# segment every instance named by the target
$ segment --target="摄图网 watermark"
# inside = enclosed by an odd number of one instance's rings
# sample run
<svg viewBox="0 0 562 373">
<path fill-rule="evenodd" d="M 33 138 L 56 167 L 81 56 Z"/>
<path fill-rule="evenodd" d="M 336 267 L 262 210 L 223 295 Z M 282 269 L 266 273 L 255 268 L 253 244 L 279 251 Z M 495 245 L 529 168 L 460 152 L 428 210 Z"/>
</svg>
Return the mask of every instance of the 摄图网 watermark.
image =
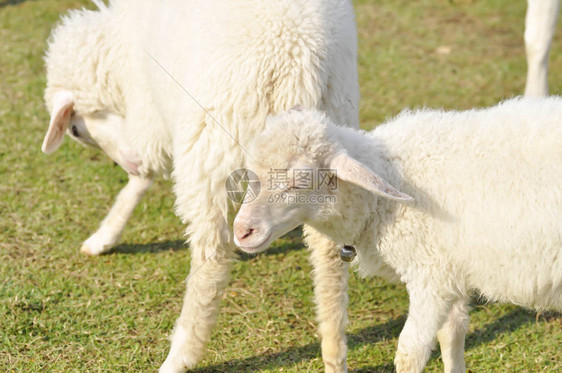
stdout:
<svg viewBox="0 0 562 373">
<path fill-rule="evenodd" d="M 336 196 L 332 193 L 337 190 L 337 175 L 335 169 L 314 169 L 310 168 L 290 169 L 275 169 L 273 168 L 268 171 L 265 190 L 272 194 L 267 195 L 267 202 L 272 203 L 305 204 L 310 203 L 332 203 L 336 202 Z M 233 201 L 237 203 L 250 203 L 258 197 L 262 189 L 262 183 L 256 173 L 248 169 L 238 169 L 230 174 L 226 182 L 226 189 L 228 197 Z M 320 195 L 316 192 L 325 192 Z"/>
</svg>

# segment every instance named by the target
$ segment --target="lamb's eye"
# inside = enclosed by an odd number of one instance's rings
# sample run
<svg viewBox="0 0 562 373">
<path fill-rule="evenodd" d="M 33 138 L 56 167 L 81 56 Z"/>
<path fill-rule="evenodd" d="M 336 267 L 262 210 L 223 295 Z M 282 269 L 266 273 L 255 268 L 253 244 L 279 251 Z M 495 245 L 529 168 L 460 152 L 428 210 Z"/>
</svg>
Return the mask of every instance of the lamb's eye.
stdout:
<svg viewBox="0 0 562 373">
<path fill-rule="evenodd" d="M 77 125 L 72 125 L 71 129 L 72 135 L 76 137 L 80 137 L 80 135 L 76 126 Z"/>
</svg>

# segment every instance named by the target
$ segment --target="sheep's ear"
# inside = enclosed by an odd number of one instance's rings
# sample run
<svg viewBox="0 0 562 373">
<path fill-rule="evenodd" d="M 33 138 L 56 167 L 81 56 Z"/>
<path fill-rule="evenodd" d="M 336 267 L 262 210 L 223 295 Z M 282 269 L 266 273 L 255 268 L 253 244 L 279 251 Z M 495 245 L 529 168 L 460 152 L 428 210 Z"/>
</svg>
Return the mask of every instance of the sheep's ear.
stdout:
<svg viewBox="0 0 562 373">
<path fill-rule="evenodd" d="M 55 93 L 54 98 L 49 127 L 44 139 L 42 146 L 42 151 L 47 154 L 51 153 L 60 147 L 62 143 L 64 135 L 69 125 L 74 103 L 73 95 L 68 90 Z"/>
<path fill-rule="evenodd" d="M 383 197 L 399 201 L 409 201 L 414 199 L 410 196 L 400 192 L 394 188 L 387 182 L 360 162 L 351 157 L 345 152 L 341 152 L 333 157 L 330 163 L 330 169 L 335 170 L 337 178 L 354 184 Z"/>
</svg>

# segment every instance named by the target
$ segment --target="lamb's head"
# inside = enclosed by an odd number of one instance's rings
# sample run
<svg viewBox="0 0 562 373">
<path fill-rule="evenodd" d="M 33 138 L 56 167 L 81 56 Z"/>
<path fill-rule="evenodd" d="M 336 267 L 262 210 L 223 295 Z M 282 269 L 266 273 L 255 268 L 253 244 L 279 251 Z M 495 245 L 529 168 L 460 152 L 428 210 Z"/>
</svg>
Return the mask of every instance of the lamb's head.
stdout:
<svg viewBox="0 0 562 373">
<path fill-rule="evenodd" d="M 248 159 L 247 168 L 259 178 L 261 185 L 258 195 L 248 193 L 234 221 L 234 238 L 236 245 L 246 252 L 255 253 L 265 250 L 275 239 L 302 224 L 325 221 L 335 214 L 345 196 L 343 189 L 338 187 L 339 182 L 350 183 L 384 197 L 396 200 L 410 200 L 410 197 L 398 191 L 364 165 L 349 155 L 345 148 L 334 134 L 337 129 L 324 114 L 318 111 L 297 109 L 282 113 L 268 119 L 265 130 L 253 141 Z"/>
<path fill-rule="evenodd" d="M 107 20 L 109 14 L 107 8 L 101 8 L 97 11 L 83 10 L 71 11 L 53 31 L 51 35 L 45 59 L 47 74 L 47 86 L 45 90 L 45 100 L 47 108 L 51 114 L 49 126 L 42 147 L 43 152 L 50 153 L 56 150 L 62 144 L 65 132 L 75 140 L 84 145 L 100 148 L 129 173 L 138 174 L 142 161 L 126 140 L 127 136 L 125 125 L 124 101 L 112 69 L 118 69 L 121 64 L 110 63 L 114 53 L 110 52 L 111 37 Z"/>
</svg>

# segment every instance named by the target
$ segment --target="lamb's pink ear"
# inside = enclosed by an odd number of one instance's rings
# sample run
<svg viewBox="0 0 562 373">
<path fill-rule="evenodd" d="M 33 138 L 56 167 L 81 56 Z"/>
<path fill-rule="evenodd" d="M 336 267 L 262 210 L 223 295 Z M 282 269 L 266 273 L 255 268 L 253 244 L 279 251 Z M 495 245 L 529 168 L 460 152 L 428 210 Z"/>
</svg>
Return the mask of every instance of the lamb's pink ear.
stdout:
<svg viewBox="0 0 562 373">
<path fill-rule="evenodd" d="M 49 127 L 44 139 L 42 146 L 42 151 L 47 154 L 51 153 L 61 146 L 65 133 L 69 125 L 74 103 L 74 99 L 72 93 L 68 91 L 61 91 L 54 94 L 53 105 Z"/>
<path fill-rule="evenodd" d="M 410 196 L 400 192 L 394 188 L 386 181 L 360 162 L 351 157 L 345 152 L 340 152 L 332 158 L 330 165 L 330 169 L 335 170 L 337 178 L 354 184 L 383 197 L 399 201 L 410 201 L 414 199 Z"/>
</svg>

